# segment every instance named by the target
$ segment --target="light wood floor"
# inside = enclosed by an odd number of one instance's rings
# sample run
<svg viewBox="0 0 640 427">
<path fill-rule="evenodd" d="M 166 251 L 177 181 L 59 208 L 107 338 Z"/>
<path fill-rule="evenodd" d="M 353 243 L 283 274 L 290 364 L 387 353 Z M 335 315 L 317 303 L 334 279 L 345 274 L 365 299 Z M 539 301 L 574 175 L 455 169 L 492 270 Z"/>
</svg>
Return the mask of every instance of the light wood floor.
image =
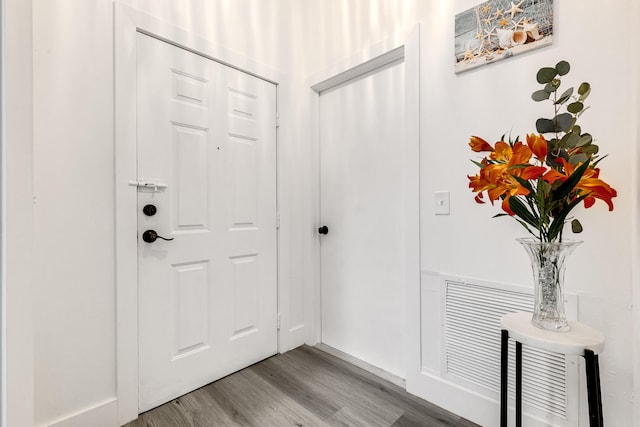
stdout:
<svg viewBox="0 0 640 427">
<path fill-rule="evenodd" d="M 469 427 L 477 425 L 407 393 L 401 388 L 359 368 L 315 348 L 304 346 L 289 352 L 272 357 L 143 414 L 125 427 L 178 427 L 247 426 L 263 427 L 360 426 L 366 427 L 383 426 L 452 426 Z"/>
</svg>

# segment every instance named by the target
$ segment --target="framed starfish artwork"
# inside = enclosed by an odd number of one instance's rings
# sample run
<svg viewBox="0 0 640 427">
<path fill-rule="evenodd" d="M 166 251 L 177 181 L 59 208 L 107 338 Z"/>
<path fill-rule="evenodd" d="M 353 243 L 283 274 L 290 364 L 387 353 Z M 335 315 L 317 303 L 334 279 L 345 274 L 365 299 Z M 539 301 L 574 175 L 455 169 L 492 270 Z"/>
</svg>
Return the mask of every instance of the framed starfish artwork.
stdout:
<svg viewBox="0 0 640 427">
<path fill-rule="evenodd" d="M 553 39 L 553 0 L 488 0 L 455 16 L 455 33 L 454 37 L 455 51 L 455 59 L 454 72 L 458 73 L 507 58 L 534 49 L 550 45 Z"/>
</svg>

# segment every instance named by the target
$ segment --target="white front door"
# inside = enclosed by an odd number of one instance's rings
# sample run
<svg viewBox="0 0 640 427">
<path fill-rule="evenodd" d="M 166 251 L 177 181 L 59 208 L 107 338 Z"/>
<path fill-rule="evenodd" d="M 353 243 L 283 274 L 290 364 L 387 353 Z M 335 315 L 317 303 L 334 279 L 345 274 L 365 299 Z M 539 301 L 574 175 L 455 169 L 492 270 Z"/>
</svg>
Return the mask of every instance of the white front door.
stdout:
<svg viewBox="0 0 640 427">
<path fill-rule="evenodd" d="M 329 232 L 321 237 L 321 340 L 326 344 L 400 377 L 405 378 L 405 287 L 405 211 L 404 124 L 404 62 L 389 65 L 320 94 L 320 145 L 321 225 L 327 226 Z"/>
<path fill-rule="evenodd" d="M 144 411 L 277 353 L 276 170 L 276 90 L 273 84 L 145 35 L 138 34 L 137 85 L 137 116 L 139 319 L 139 410 Z M 150 243 L 143 240 L 147 229 L 162 237 Z"/>
</svg>

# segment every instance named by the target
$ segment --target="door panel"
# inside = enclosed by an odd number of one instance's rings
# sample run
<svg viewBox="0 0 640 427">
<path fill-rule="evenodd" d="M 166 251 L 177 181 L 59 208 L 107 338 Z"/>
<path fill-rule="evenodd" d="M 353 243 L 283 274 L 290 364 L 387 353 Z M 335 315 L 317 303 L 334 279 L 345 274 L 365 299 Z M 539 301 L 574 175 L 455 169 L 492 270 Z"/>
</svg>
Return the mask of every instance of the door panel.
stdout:
<svg viewBox="0 0 640 427">
<path fill-rule="evenodd" d="M 138 188 L 139 242 L 139 310 L 140 410 L 144 411 L 276 353 L 277 347 L 276 170 L 275 85 L 147 36 L 138 34 L 137 116 L 138 122 L 138 181 L 159 184 Z M 151 228 L 166 239 L 148 243 L 141 239 L 142 232 Z M 156 205 L 157 214 L 145 216 L 141 211 L 146 204 Z"/>
<path fill-rule="evenodd" d="M 401 377 L 405 376 L 405 292 L 404 253 L 405 249 L 403 144 L 404 110 L 404 63 L 395 63 L 320 94 L 321 221 L 330 231 L 321 238 L 322 342 L 328 345 Z"/>
</svg>

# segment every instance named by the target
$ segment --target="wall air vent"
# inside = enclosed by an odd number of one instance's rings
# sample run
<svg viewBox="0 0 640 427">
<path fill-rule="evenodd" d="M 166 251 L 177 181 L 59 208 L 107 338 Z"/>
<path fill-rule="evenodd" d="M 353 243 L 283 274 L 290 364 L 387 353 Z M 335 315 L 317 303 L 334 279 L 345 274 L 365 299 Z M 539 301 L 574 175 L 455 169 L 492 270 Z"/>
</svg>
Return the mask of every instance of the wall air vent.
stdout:
<svg viewBox="0 0 640 427">
<path fill-rule="evenodd" d="M 507 287 L 490 284 L 477 284 L 447 279 L 443 282 L 444 311 L 443 376 L 460 385 L 497 400 L 500 389 L 500 317 L 506 313 L 520 311 L 531 312 L 533 304 L 533 295 L 525 289 Z M 523 345 L 523 410 L 539 418 L 568 420 L 567 384 L 567 362 L 564 355 L 546 352 Z M 515 344 L 510 340 L 510 395 L 513 400 L 515 393 Z"/>
</svg>

